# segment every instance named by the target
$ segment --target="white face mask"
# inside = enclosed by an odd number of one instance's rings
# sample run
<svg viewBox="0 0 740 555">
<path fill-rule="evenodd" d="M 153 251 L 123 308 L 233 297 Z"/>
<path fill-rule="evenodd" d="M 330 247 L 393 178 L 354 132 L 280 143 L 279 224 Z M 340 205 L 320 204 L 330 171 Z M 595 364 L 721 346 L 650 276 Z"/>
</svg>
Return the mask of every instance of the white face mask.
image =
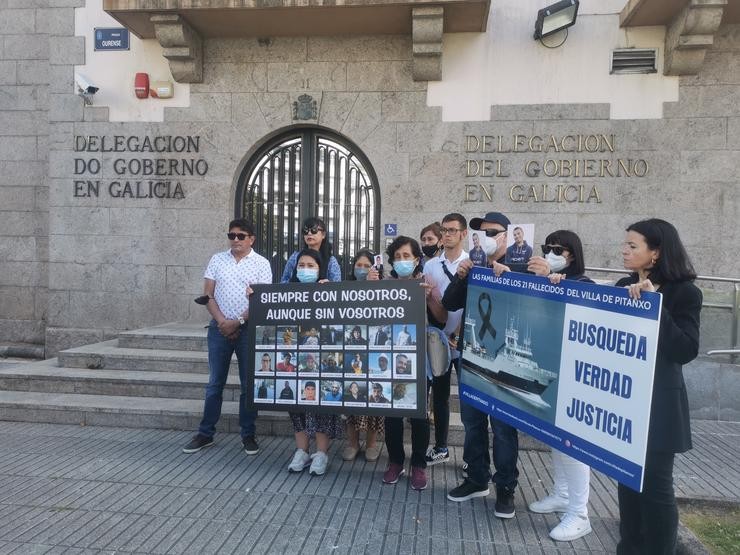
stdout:
<svg viewBox="0 0 740 555">
<path fill-rule="evenodd" d="M 484 251 L 486 251 L 486 256 L 493 256 L 498 249 L 498 242 L 496 239 L 503 236 L 503 233 L 499 233 L 496 237 L 488 237 L 486 234 L 483 238 L 483 242 L 482 246 Z"/>
<path fill-rule="evenodd" d="M 567 260 L 564 256 L 560 255 L 556 255 L 552 252 L 550 252 L 545 255 L 545 258 L 549 265 L 552 272 L 558 272 L 568 266 Z"/>
</svg>

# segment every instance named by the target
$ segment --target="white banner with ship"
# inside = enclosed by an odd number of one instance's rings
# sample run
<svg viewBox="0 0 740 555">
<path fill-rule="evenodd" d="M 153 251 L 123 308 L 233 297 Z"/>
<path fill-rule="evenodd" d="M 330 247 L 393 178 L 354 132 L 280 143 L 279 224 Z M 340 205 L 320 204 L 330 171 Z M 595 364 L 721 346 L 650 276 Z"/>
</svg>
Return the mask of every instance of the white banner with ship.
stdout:
<svg viewBox="0 0 740 555">
<path fill-rule="evenodd" d="M 556 285 L 541 277 L 511 272 L 496 277 L 490 269 L 475 267 L 470 273 L 464 322 L 460 400 L 514 426 L 638 491 L 642 485 L 662 296 L 654 293 L 644 294 L 640 300 L 630 299 L 625 289 L 575 281 L 564 281 Z"/>
</svg>

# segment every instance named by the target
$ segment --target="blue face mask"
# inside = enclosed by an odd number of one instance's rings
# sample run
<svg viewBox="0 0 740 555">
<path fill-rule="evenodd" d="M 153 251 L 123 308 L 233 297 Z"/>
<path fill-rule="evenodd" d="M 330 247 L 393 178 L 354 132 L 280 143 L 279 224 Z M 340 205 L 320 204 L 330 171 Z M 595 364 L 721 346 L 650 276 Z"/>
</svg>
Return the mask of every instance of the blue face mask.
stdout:
<svg viewBox="0 0 740 555">
<path fill-rule="evenodd" d="M 297 268 L 296 275 L 298 280 L 303 283 L 310 283 L 318 281 L 318 275 L 319 273 L 317 269 L 309 268 Z"/>
<path fill-rule="evenodd" d="M 366 279 L 370 270 L 366 268 L 356 267 L 354 269 L 354 275 L 357 280 L 361 281 Z"/>
<path fill-rule="evenodd" d="M 411 276 L 417 264 L 415 260 L 404 260 L 402 261 L 393 261 L 393 267 L 396 273 L 400 277 L 406 277 Z"/>
</svg>

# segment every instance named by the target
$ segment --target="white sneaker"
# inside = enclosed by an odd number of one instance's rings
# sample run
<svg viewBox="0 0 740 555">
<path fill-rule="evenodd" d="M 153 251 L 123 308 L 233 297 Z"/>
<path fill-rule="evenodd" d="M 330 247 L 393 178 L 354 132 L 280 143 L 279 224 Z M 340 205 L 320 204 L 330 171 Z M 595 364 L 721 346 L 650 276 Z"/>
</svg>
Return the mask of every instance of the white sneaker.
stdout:
<svg viewBox="0 0 740 555">
<path fill-rule="evenodd" d="M 317 476 L 323 475 L 326 471 L 328 464 L 329 460 L 327 454 L 321 451 L 318 451 L 311 456 L 312 461 L 310 465 L 309 474 Z"/>
<path fill-rule="evenodd" d="M 573 541 L 588 534 L 592 531 L 589 520 L 587 516 L 577 515 L 571 513 L 567 513 L 556 527 L 551 530 L 549 534 L 552 539 L 556 541 Z"/>
<path fill-rule="evenodd" d="M 307 467 L 311 464 L 311 458 L 308 453 L 307 453 L 301 449 L 297 449 L 292 460 L 288 467 L 288 472 L 301 472 Z"/>
<path fill-rule="evenodd" d="M 562 495 L 552 494 L 542 499 L 529 504 L 529 510 L 536 513 L 545 514 L 556 512 L 563 512 L 567 511 L 569 501 L 568 497 L 560 496 Z"/>
</svg>

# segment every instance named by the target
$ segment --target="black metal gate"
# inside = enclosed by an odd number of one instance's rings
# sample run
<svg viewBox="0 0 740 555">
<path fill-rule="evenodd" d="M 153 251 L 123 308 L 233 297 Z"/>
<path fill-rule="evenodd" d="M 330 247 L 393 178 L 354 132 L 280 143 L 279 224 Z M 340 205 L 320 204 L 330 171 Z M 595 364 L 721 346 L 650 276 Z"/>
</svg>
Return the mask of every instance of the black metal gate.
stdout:
<svg viewBox="0 0 740 555">
<path fill-rule="evenodd" d="M 380 201 L 376 175 L 368 160 L 354 144 L 337 134 L 323 128 L 295 128 L 271 139 L 259 148 L 245 166 L 237 191 L 236 214 L 253 222 L 257 236 L 255 248 L 271 261 L 274 280 L 278 280 L 291 253 L 302 248 L 301 224 L 304 219 L 311 216 L 319 217 L 328 225 L 327 235 L 344 276 L 349 275 L 351 258 L 359 250 L 366 247 L 378 253 L 380 243 L 379 232 Z"/>
</svg>

